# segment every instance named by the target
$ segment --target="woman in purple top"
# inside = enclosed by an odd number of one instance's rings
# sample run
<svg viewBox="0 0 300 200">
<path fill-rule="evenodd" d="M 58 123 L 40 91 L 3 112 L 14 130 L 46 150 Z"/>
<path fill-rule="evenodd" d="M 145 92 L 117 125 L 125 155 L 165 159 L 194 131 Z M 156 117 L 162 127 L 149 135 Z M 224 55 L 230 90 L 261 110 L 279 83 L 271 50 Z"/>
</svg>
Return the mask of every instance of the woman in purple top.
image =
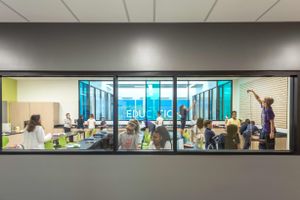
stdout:
<svg viewBox="0 0 300 200">
<path fill-rule="evenodd" d="M 275 115 L 271 106 L 274 102 L 274 99 L 270 97 L 266 97 L 263 99 L 260 98 L 254 91 L 255 90 L 247 90 L 248 93 L 252 92 L 258 102 L 261 104 L 262 110 L 262 115 L 261 113 L 262 119 L 262 135 L 261 139 L 265 139 L 266 140 L 265 147 L 260 145 L 260 149 L 270 149 L 270 150 L 274 149 L 275 145 L 275 125 L 274 121 Z"/>
</svg>

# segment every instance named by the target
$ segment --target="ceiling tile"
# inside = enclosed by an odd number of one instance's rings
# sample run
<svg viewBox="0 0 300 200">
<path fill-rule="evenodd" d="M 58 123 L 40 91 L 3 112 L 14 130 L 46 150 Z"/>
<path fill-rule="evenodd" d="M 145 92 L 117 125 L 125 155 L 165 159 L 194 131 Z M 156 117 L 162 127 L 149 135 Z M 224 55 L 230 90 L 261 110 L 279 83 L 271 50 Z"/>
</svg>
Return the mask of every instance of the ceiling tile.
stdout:
<svg viewBox="0 0 300 200">
<path fill-rule="evenodd" d="M 213 5 L 215 1 L 216 0 L 156 0 L 156 21 L 159 22 L 203 22 L 209 11 Z"/>
<path fill-rule="evenodd" d="M 277 4 L 268 12 L 258 21 L 300 21 L 300 1 L 298 0 L 282 0 Z"/>
<path fill-rule="evenodd" d="M 62 3 L 60 0 L 2 0 L 17 11 L 23 15 L 32 22 L 75 22 L 76 20 L 72 15 L 66 8 Z"/>
<path fill-rule="evenodd" d="M 207 22 L 252 22 L 256 21 L 259 16 L 274 4 L 277 0 L 246 0 L 248 1 L 240 0 L 218 0 L 218 1 L 213 10 L 208 18 Z"/>
<path fill-rule="evenodd" d="M 154 0 L 126 0 L 127 9 L 128 9 L 130 20 L 132 22 L 153 22 L 153 8 Z"/>
<path fill-rule="evenodd" d="M 0 22 L 26 22 L 26 20 L 21 17 L 13 11 L 6 6 L 0 2 Z"/>
<path fill-rule="evenodd" d="M 124 10 L 124 5 L 122 0 L 64 0 L 75 14 L 80 20 L 82 22 L 128 22 L 125 9 Z"/>
</svg>

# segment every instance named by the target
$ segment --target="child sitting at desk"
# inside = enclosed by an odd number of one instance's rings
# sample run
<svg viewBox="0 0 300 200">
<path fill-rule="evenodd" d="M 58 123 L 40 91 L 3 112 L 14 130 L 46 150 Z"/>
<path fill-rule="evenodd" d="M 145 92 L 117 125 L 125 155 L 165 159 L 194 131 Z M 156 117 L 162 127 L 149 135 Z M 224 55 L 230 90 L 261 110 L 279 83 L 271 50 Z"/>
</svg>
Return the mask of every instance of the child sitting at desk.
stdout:
<svg viewBox="0 0 300 200">
<path fill-rule="evenodd" d="M 252 135 L 259 134 L 259 130 L 258 129 L 256 125 L 255 127 L 255 122 L 253 121 L 251 121 L 248 125 L 246 129 L 242 134 L 243 134 L 244 140 L 245 141 L 244 144 L 243 149 L 249 149 L 251 145 L 251 139 Z"/>
<path fill-rule="evenodd" d="M 108 127 L 107 122 L 106 122 L 104 117 L 102 117 L 100 125 L 100 132 L 106 132 L 107 134 L 107 129 Z"/>
<path fill-rule="evenodd" d="M 118 140 L 119 140 L 118 143 L 119 149 L 124 150 L 136 150 L 138 149 L 139 133 L 138 135 L 139 124 L 137 120 L 130 120 L 127 125 L 126 127 L 126 131 L 120 134 Z"/>
<path fill-rule="evenodd" d="M 234 124 L 230 124 L 226 126 L 227 134 L 223 137 L 225 137 L 225 149 L 229 149 L 227 150 L 234 149 L 238 149 L 240 142 L 238 131 L 238 126 Z"/>
<path fill-rule="evenodd" d="M 171 150 L 172 148 L 172 146 L 170 136 L 168 130 L 163 126 L 158 126 L 154 132 L 152 136 L 152 141 L 151 141 L 148 149 L 151 150 Z"/>
<path fill-rule="evenodd" d="M 215 146 L 215 142 L 214 142 L 213 138 L 215 135 L 214 131 L 210 130 L 212 129 L 212 121 L 210 120 L 206 120 L 204 121 L 205 133 L 204 131 L 205 139 L 205 149 L 208 149 L 208 147 L 211 143 L 214 147 Z"/>
</svg>

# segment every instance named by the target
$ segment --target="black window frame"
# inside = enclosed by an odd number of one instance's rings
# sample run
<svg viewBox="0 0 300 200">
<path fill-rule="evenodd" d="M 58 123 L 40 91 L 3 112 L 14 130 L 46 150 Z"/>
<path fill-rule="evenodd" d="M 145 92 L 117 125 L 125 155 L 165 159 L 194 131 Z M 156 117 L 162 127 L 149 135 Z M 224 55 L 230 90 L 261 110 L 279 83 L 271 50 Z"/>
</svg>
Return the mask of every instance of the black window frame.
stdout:
<svg viewBox="0 0 300 200">
<path fill-rule="evenodd" d="M 118 99 L 118 92 L 117 77 L 173 77 L 173 102 L 177 102 L 177 78 L 180 77 L 291 77 L 290 91 L 290 104 L 291 104 L 289 112 L 290 138 L 290 151 L 238 151 L 240 150 L 231 151 L 177 151 L 177 142 L 174 142 L 173 149 L 172 151 L 117 151 L 116 144 L 113 151 L 101 151 L 95 150 L 91 151 L 87 150 L 83 151 L 61 151 L 57 150 L 53 151 L 35 151 L 31 150 L 13 151 L 4 151 L 0 147 L 0 155 L 9 154 L 69 154 L 73 155 L 80 154 L 93 154 L 97 155 L 101 154 L 116 155 L 130 154 L 135 155 L 300 155 L 300 131 L 296 124 L 300 124 L 300 119 L 298 116 L 300 109 L 300 88 L 300 83 L 299 79 L 300 75 L 300 70 L 263 70 L 259 71 L 249 70 L 241 71 L 237 70 L 229 71 L 22 71 L 15 70 L 17 71 L 2 70 L 0 73 L 0 98 L 2 102 L 2 77 L 99 77 L 113 77 L 114 89 L 114 105 L 117 105 Z M 113 106 L 114 112 L 114 141 L 117 142 L 118 124 L 118 111 L 117 106 Z M 177 125 L 177 115 L 173 115 L 173 132 L 175 133 Z M 173 103 L 173 113 L 176 113 L 177 107 L 176 103 Z M 1 136 L 2 134 L 2 115 L 0 117 L 0 124 Z M 174 135 L 174 140 L 177 141 L 177 134 Z M 2 148 L 2 136 L 0 141 L 0 145 Z M 1 114 L 2 112 L 2 105 L 1 103 L 0 108 Z"/>
</svg>

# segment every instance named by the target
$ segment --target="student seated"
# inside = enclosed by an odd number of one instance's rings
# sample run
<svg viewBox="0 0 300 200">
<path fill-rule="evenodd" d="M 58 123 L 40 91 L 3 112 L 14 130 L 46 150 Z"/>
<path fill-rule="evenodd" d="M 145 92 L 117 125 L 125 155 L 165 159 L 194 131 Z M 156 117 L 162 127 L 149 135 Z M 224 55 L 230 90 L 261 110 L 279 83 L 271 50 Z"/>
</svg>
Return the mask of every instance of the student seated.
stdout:
<svg viewBox="0 0 300 200">
<path fill-rule="evenodd" d="M 172 148 L 172 146 L 170 136 L 168 131 L 165 126 L 161 126 L 157 127 L 153 134 L 152 139 L 152 141 L 151 141 L 148 149 L 151 150 L 171 150 Z"/>
<path fill-rule="evenodd" d="M 249 149 L 251 145 L 251 139 L 252 135 L 257 135 L 259 134 L 259 130 L 258 129 L 256 125 L 255 127 L 255 122 L 253 121 L 251 121 L 248 125 L 246 129 L 242 134 L 243 134 L 244 140 L 245 141 L 244 144 L 243 149 Z"/>
<path fill-rule="evenodd" d="M 118 145 L 120 150 L 136 150 L 138 149 L 139 137 L 139 124 L 137 120 L 130 120 L 127 125 L 126 127 L 126 131 L 120 134 L 118 140 Z"/>
<path fill-rule="evenodd" d="M 100 131 L 103 132 L 101 131 L 106 131 L 107 133 L 107 126 L 108 128 L 107 122 L 106 122 L 104 117 L 101 118 L 100 127 Z"/>
<path fill-rule="evenodd" d="M 195 114 L 193 117 L 193 120 L 191 120 L 191 125 L 190 140 L 192 143 L 196 143 L 200 146 L 202 146 L 198 143 L 204 142 L 204 137 L 203 122 L 204 122 L 203 118 L 197 118 L 197 117 Z"/>
<path fill-rule="evenodd" d="M 145 126 L 140 130 L 145 131 L 148 127 L 148 129 L 151 134 L 152 135 L 155 130 L 156 126 L 155 124 L 148 120 L 145 120 L 144 123 Z"/>
<path fill-rule="evenodd" d="M 205 133 L 204 131 L 205 139 L 205 150 L 206 148 L 207 150 L 209 145 L 213 145 L 214 149 L 215 147 L 215 143 L 213 139 L 213 138 L 215 135 L 214 131 L 210 130 L 212 129 L 212 121 L 210 120 L 206 120 L 204 121 Z"/>
<path fill-rule="evenodd" d="M 259 135 L 259 130 L 257 126 L 255 125 L 255 121 L 250 121 L 250 125 L 252 126 L 252 131 L 254 135 Z"/>
<path fill-rule="evenodd" d="M 229 124 L 226 129 L 227 130 L 227 134 L 224 135 L 225 149 L 238 149 L 238 147 L 240 143 L 240 141 L 238 131 L 238 126 L 237 126 L 234 124 Z"/>
<path fill-rule="evenodd" d="M 113 134 L 109 133 L 105 135 L 105 137 L 100 140 L 100 142 L 95 143 L 90 147 L 88 148 L 89 150 L 94 149 L 99 149 L 112 150 L 114 146 L 113 143 Z"/>
<path fill-rule="evenodd" d="M 247 128 L 250 123 L 250 121 L 251 120 L 247 119 L 245 121 L 241 123 L 240 132 L 241 135 L 243 135 L 243 133 Z"/>
<path fill-rule="evenodd" d="M 40 115 L 32 115 L 26 128 L 25 127 L 24 137 L 24 141 L 23 143 L 24 149 L 45 149 L 44 143 L 50 140 L 51 140 L 52 136 L 51 134 L 45 134 L 44 130 L 41 124 L 41 120 Z"/>
</svg>

